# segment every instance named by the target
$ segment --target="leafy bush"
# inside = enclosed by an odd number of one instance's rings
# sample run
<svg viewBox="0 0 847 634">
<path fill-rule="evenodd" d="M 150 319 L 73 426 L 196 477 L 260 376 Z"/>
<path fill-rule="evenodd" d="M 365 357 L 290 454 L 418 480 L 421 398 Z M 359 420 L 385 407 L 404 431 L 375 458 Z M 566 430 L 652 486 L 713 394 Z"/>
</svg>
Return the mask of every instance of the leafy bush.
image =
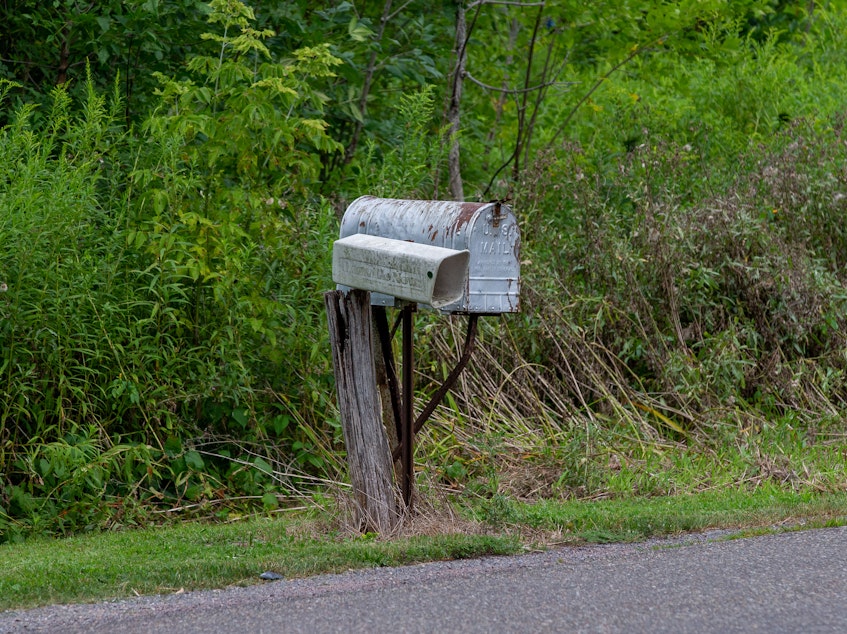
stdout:
<svg viewBox="0 0 847 634">
<path fill-rule="evenodd" d="M 760 169 L 773 161 L 772 149 L 754 147 L 741 164 L 753 167 L 741 170 L 734 185 L 722 195 L 694 195 L 710 177 L 688 150 L 652 140 L 619 163 L 618 177 L 603 199 L 597 195 L 604 185 L 587 175 L 576 152 L 569 165 L 555 168 L 555 184 L 545 180 L 537 188 L 545 199 L 549 192 L 568 191 L 576 207 L 567 232 L 552 233 L 541 215 L 527 230 L 534 259 L 551 268 L 540 271 L 540 283 L 559 280 L 550 290 L 540 288 L 543 305 L 554 300 L 552 294 L 565 290 L 573 308 L 564 318 L 579 325 L 592 324 L 591 332 L 616 359 L 625 363 L 634 375 L 624 383 L 661 394 L 682 406 L 710 406 L 754 395 L 764 383 L 788 404 L 801 396 L 779 377 L 793 361 L 830 355 L 826 363 L 838 363 L 832 355 L 842 346 L 844 289 L 836 270 L 824 266 L 809 233 L 785 228 L 805 204 L 801 197 L 776 213 L 770 188 L 763 188 Z M 805 190 L 807 170 L 795 165 L 781 173 L 781 188 Z M 838 159 L 819 170 L 834 171 Z M 818 235 L 818 240 L 831 241 L 829 232 Z M 690 391 L 711 393 L 702 399 Z M 556 213 L 569 217 L 568 207 Z M 813 144 L 826 146 L 821 137 Z M 543 198 L 535 204 L 549 205 Z"/>
<path fill-rule="evenodd" d="M 118 124 L 122 101 L 99 95 L 89 80 L 86 100 L 77 113 L 64 87 L 54 90 L 52 109 L 41 124 L 33 123 L 33 106 L 20 107 L 12 124 L 0 132 L 0 199 L 6 212 L 1 227 L 0 279 L 9 289 L 0 296 L 2 434 L 0 516 L 9 527 L 21 522 L 33 531 L 75 530 L 113 520 L 121 498 L 171 505 L 241 494 L 262 499 L 277 492 L 294 493 L 308 473 L 333 474 L 338 468 L 336 449 L 340 436 L 331 404 L 331 377 L 320 292 L 330 286 L 327 254 L 338 224 L 328 204 L 310 198 L 309 188 L 319 169 L 318 154 L 337 148 L 318 117 L 322 98 L 310 87 L 310 78 L 330 73 L 335 61 L 324 48 L 296 51 L 287 63 L 265 63 L 264 34 L 250 28 L 252 12 L 240 2 L 213 2 L 209 21 L 225 33 L 205 36 L 218 47 L 214 56 L 196 56 L 189 66 L 195 79 L 163 80 L 161 106 L 135 138 Z M 142 464 L 126 456 L 144 452 Z"/>
</svg>

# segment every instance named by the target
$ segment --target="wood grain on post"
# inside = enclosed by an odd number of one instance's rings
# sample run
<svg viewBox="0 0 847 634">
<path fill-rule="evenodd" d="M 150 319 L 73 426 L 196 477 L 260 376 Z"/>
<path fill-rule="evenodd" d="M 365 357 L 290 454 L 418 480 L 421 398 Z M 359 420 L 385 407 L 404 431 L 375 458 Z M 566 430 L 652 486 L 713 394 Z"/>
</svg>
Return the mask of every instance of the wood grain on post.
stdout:
<svg viewBox="0 0 847 634">
<path fill-rule="evenodd" d="M 357 505 L 358 520 L 361 530 L 382 532 L 393 529 L 399 518 L 391 454 L 382 420 L 382 411 L 377 389 L 372 340 L 370 295 L 367 291 L 353 290 L 348 292 L 332 291 L 325 293 L 325 299 L 335 375 L 338 401 L 351 481 Z"/>
</svg>

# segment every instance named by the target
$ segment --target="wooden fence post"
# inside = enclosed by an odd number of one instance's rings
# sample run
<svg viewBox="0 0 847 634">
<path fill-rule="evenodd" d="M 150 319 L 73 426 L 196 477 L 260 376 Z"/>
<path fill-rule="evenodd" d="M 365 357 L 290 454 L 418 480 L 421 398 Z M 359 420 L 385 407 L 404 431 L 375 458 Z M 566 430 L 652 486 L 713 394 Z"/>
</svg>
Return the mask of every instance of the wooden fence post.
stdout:
<svg viewBox="0 0 847 634">
<path fill-rule="evenodd" d="M 393 463 L 382 419 L 382 411 L 377 388 L 374 364 L 371 319 L 370 292 L 352 289 L 348 292 L 332 291 L 325 293 L 325 298 L 338 401 L 351 481 L 357 506 L 357 520 L 361 530 L 382 532 L 392 529 L 399 521 L 398 498 L 393 479 Z"/>
</svg>

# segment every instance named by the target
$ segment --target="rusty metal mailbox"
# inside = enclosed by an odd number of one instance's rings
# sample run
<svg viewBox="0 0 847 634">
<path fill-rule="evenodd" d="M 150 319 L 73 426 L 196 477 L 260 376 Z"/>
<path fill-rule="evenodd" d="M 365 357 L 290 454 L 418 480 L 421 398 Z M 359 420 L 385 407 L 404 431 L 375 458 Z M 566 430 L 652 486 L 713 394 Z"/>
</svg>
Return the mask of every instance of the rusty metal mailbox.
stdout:
<svg viewBox="0 0 847 634">
<path fill-rule="evenodd" d="M 446 314 L 468 314 L 491 315 L 517 312 L 519 308 L 520 266 L 520 234 L 516 219 L 509 207 L 502 203 L 465 203 L 446 201 L 428 201 L 385 199 L 364 195 L 351 203 L 343 216 L 340 233 L 341 239 L 360 234 L 444 248 L 469 253 L 468 270 L 465 286 L 460 298 L 447 304 L 433 307 Z M 388 294 L 375 292 L 371 294 L 372 305 L 396 306 L 398 297 Z"/>
</svg>

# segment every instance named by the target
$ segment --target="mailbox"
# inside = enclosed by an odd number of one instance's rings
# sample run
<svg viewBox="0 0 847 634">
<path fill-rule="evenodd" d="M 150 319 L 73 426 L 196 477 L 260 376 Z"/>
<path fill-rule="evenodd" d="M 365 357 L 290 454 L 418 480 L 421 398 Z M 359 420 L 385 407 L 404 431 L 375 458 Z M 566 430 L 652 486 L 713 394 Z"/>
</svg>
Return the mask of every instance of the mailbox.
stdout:
<svg viewBox="0 0 847 634">
<path fill-rule="evenodd" d="M 516 220 L 510 208 L 504 203 L 472 203 L 386 199 L 363 195 L 347 208 L 342 220 L 339 240 L 334 245 L 347 249 L 349 237 L 361 234 L 387 240 L 374 247 L 366 247 L 364 242 L 357 243 L 364 249 L 375 248 L 382 254 L 357 255 L 350 253 L 341 259 L 349 258 L 347 266 L 365 275 L 365 279 L 359 281 L 336 272 L 334 252 L 333 279 L 342 287 L 355 287 L 371 290 L 371 304 L 393 307 L 399 298 L 426 304 L 447 314 L 495 314 L 517 312 L 519 308 L 520 264 L 520 234 Z M 423 252 L 416 254 L 417 245 L 435 247 L 451 252 L 433 256 L 442 259 L 442 286 L 436 283 L 427 302 L 428 287 L 412 297 L 403 290 L 398 290 L 388 282 L 377 282 L 376 278 L 404 278 L 403 289 L 409 286 L 409 275 L 425 275 L 431 271 L 435 283 L 436 270 L 426 265 Z M 467 276 L 461 276 L 461 252 L 467 252 Z M 452 286 L 460 277 L 462 286 L 460 294 L 451 299 Z M 412 244 L 407 255 L 399 255 L 399 243 Z M 387 269 L 381 273 L 374 259 L 381 260 Z M 359 257 L 358 265 L 352 262 Z M 396 258 L 392 253 L 397 248 Z"/>
</svg>

